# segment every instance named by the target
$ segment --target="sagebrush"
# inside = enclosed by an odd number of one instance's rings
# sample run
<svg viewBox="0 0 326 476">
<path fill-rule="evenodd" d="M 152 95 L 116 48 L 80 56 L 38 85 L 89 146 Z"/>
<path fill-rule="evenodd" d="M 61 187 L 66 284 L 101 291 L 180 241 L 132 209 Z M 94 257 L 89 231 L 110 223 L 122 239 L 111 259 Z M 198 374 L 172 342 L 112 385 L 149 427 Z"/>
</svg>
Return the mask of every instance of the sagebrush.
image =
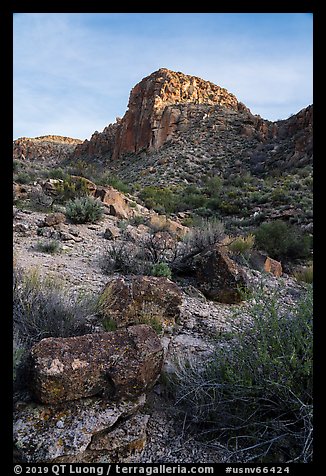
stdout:
<svg viewBox="0 0 326 476">
<path fill-rule="evenodd" d="M 217 341 L 215 351 L 207 361 L 200 364 L 190 360 L 179 362 L 176 373 L 170 379 L 171 391 L 181 419 L 188 424 L 193 434 L 211 446 L 223 445 L 229 455 L 229 461 L 254 462 L 312 462 L 312 440 L 313 436 L 312 415 L 313 402 L 312 387 L 312 290 L 310 286 L 297 304 L 291 308 L 282 308 L 280 296 L 255 295 L 251 305 L 247 310 L 250 324 L 227 342 Z"/>
</svg>

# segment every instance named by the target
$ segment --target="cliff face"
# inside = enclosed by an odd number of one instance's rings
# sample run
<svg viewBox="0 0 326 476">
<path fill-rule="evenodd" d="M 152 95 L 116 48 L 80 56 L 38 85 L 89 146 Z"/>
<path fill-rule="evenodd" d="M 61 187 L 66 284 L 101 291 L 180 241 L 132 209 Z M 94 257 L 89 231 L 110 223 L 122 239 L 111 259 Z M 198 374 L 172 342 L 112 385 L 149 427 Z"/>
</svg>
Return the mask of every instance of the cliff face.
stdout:
<svg viewBox="0 0 326 476">
<path fill-rule="evenodd" d="M 77 144 L 82 144 L 82 140 L 61 136 L 50 135 L 46 136 L 42 136 L 34 138 L 29 138 L 23 137 L 14 141 L 13 146 L 13 159 L 40 160 L 49 160 L 53 159 L 59 161 L 63 160 L 70 156 Z"/>
<path fill-rule="evenodd" d="M 182 110 L 176 106 L 180 104 L 195 105 L 201 104 L 212 105 L 221 105 L 237 111 L 241 108 L 235 96 L 229 93 L 224 89 L 212 83 L 196 77 L 170 71 L 166 69 L 161 69 L 144 79 L 132 89 L 129 100 L 128 109 L 121 123 L 116 139 L 113 156 L 113 160 L 129 152 L 137 153 L 143 149 L 157 149 L 173 136 L 176 131 L 186 129 L 188 121 L 188 108 Z"/>
<path fill-rule="evenodd" d="M 149 168 L 155 168 L 158 174 L 152 173 L 151 178 L 155 181 L 164 181 L 166 162 L 175 156 L 184 156 L 178 167 L 187 170 L 187 161 L 191 161 L 194 166 L 199 158 L 210 157 L 212 163 L 209 169 L 228 173 L 229 165 L 233 171 L 236 161 L 254 173 L 268 173 L 269 169 L 278 168 L 282 169 L 304 166 L 312 161 L 312 123 L 313 107 L 309 106 L 287 120 L 272 122 L 255 115 L 234 96 L 225 89 L 200 78 L 162 68 L 143 79 L 131 91 L 127 111 L 122 119 L 113 124 L 108 125 L 102 132 L 95 132 L 90 140 L 76 146 L 70 158 L 75 159 L 95 160 L 108 163 L 115 172 L 126 179 L 135 167 L 135 175 L 138 179 L 140 169 L 148 168 L 147 151 L 153 159 Z M 134 164 L 133 156 L 142 153 L 142 160 Z"/>
<path fill-rule="evenodd" d="M 146 77 L 132 89 L 129 100 L 128 109 L 123 118 L 115 124 L 107 126 L 102 133 L 95 133 L 90 140 L 75 148 L 74 157 L 80 157 L 84 156 L 95 157 L 106 155 L 114 160 L 128 153 L 137 153 L 143 150 L 157 150 L 167 141 L 171 139 L 178 131 L 183 131 L 187 129 L 192 115 L 192 111 L 200 105 L 223 106 L 235 111 L 249 111 L 236 97 L 223 88 L 194 76 L 187 75 L 162 68 Z"/>
</svg>

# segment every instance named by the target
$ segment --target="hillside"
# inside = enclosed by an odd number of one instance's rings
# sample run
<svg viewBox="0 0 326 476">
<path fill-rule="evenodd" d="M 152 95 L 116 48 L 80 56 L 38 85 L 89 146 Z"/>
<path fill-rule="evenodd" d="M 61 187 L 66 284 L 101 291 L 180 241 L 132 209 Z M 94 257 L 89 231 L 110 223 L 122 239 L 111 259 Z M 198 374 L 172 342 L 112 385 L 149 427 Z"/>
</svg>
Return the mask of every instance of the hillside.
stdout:
<svg viewBox="0 0 326 476">
<path fill-rule="evenodd" d="M 286 120 L 274 122 L 268 121 L 256 115 L 251 114 L 250 110 L 225 89 L 196 77 L 170 71 L 166 69 L 160 69 L 142 80 L 131 91 L 127 111 L 122 119 L 118 119 L 116 123 L 108 126 L 100 133 L 96 132 L 92 137 L 76 147 L 70 160 L 82 159 L 88 161 L 99 161 L 114 169 L 118 175 L 124 177 L 131 172 L 131 180 L 140 180 L 143 185 L 150 180 L 152 184 L 187 180 L 186 173 L 194 174 L 194 180 L 198 181 L 207 173 L 227 174 L 247 170 L 257 173 L 269 173 L 276 168 L 280 170 L 299 168 L 312 163 L 312 105 Z M 150 172 L 150 178 L 142 177 Z M 174 176 L 170 177 L 173 169 Z"/>
</svg>

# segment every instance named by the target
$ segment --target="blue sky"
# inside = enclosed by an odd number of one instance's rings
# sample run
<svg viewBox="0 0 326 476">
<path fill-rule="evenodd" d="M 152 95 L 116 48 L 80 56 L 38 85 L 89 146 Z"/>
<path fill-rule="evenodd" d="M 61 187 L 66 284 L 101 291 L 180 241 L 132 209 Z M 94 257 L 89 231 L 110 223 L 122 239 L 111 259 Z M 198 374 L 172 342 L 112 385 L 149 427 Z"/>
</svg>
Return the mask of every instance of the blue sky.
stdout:
<svg viewBox="0 0 326 476">
<path fill-rule="evenodd" d="M 270 120 L 283 119 L 312 103 L 312 15 L 303 13 L 160 13 L 16 13 L 14 17 L 13 53 L 14 57 L 14 139 L 24 136 L 31 137 L 49 134 L 63 135 L 83 139 L 89 138 L 95 130 L 101 131 L 107 125 L 125 113 L 131 88 L 143 78 L 161 67 L 201 77 L 225 88 L 232 93 L 254 113 Z"/>
</svg>

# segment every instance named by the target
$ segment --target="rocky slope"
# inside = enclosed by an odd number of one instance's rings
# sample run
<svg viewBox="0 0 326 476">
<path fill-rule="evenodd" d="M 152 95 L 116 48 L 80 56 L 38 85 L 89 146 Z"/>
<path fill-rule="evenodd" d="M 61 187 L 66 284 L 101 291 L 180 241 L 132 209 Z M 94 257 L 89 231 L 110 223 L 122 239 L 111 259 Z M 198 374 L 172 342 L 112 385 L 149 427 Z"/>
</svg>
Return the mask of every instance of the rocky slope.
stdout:
<svg viewBox="0 0 326 476">
<path fill-rule="evenodd" d="M 26 160 L 42 160 L 46 161 L 53 160 L 59 162 L 67 158 L 73 151 L 76 145 L 83 143 L 80 139 L 76 139 L 62 136 L 50 135 L 33 138 L 22 137 L 14 141 L 13 146 L 13 158 L 17 160 L 21 159 Z"/>
<path fill-rule="evenodd" d="M 123 230 L 117 227 L 119 221 L 107 206 L 107 212 L 100 223 L 79 225 L 51 220 L 54 215 L 14 209 L 14 240 L 15 262 L 25 270 L 36 269 L 44 279 L 60 280 L 63 287 L 80 296 L 91 292 L 96 294 L 114 288 L 113 299 L 106 291 L 106 309 L 110 316 L 118 317 L 122 329 L 106 334 L 98 321 L 91 334 L 79 337 L 44 339 L 33 348 L 34 374 L 32 387 L 38 398 L 16 402 L 14 420 L 15 462 L 133 462 L 140 463 L 177 462 L 227 462 L 227 453 L 221 448 L 210 448 L 191 439 L 174 424 L 175 417 L 164 396 L 164 385 L 156 381 L 162 361 L 162 349 L 164 353 L 163 369 L 167 372 L 172 372 L 176 361 L 187 356 L 204 359 L 211 353 L 217 338 L 235 331 L 247 318 L 246 309 L 250 302 L 230 304 L 207 300 L 201 292 L 186 282 L 175 284 L 165 278 L 139 276 L 130 278 L 104 274 L 101 265 L 101 257 L 108 246 L 125 242 L 135 245 L 150 229 L 143 224 L 129 225 Z M 262 285 L 267 294 L 279 290 L 281 298 L 280 305 L 291 308 L 301 292 L 301 285 L 287 275 L 277 276 L 245 268 L 243 271 L 250 286 Z M 125 327 L 125 320 L 142 309 L 166 321 L 158 336 L 147 326 L 137 324 Z M 38 249 L 39 240 L 56 239 L 61 243 L 61 253 L 51 255 Z M 110 390 L 112 385 L 116 389 L 127 389 L 128 399 L 112 399 L 110 395 L 100 393 L 105 386 Z M 140 328 L 137 347 L 125 332 L 136 332 Z M 121 237 L 108 236 L 107 229 L 120 231 Z M 139 387 L 143 394 L 130 400 L 129 392 L 133 395 Z M 149 383 L 154 386 L 153 390 L 147 389 Z M 141 383 L 134 380 L 137 373 Z"/>
<path fill-rule="evenodd" d="M 127 111 L 122 119 L 104 129 L 101 133 L 97 132 L 88 140 L 76 147 L 71 156 L 72 161 L 78 159 L 101 162 L 124 178 L 144 184 L 148 182 L 152 184 L 166 182 L 171 178 L 169 173 L 172 168 L 179 177 L 171 182 L 185 181 L 187 173 L 195 175 L 197 180 L 208 172 L 223 174 L 227 174 L 244 169 L 260 174 L 269 173 L 274 168 L 284 169 L 301 167 L 312 162 L 312 122 L 313 108 L 310 106 L 284 121 L 271 122 L 251 113 L 249 109 L 237 100 L 235 96 L 225 89 L 196 77 L 178 73 L 162 68 L 143 79 L 131 91 Z"/>
</svg>

